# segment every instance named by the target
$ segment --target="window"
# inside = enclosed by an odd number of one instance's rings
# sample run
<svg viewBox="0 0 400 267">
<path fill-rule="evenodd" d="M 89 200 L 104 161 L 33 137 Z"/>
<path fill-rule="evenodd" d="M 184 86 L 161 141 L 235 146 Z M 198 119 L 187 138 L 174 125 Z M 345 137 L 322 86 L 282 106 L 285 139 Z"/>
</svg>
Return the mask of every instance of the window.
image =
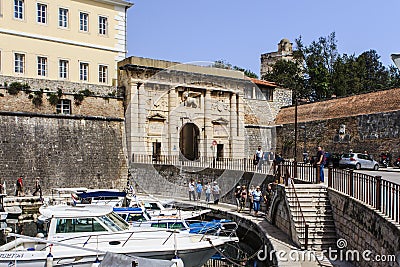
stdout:
<svg viewBox="0 0 400 267">
<path fill-rule="evenodd" d="M 107 18 L 105 17 L 99 16 L 99 34 L 102 35 L 107 35 Z"/>
<path fill-rule="evenodd" d="M 57 103 L 56 110 L 57 114 L 71 114 L 71 101 L 67 99 L 62 99 Z"/>
<path fill-rule="evenodd" d="M 23 19 L 24 7 L 24 1 L 22 0 L 14 0 L 14 18 L 19 19 Z"/>
<path fill-rule="evenodd" d="M 24 71 L 25 55 L 23 54 L 15 53 L 14 58 L 14 71 L 17 73 L 24 73 Z"/>
<path fill-rule="evenodd" d="M 96 219 L 92 218 L 79 218 L 77 219 L 57 219 L 56 229 L 56 233 L 69 233 L 90 232 L 107 231 Z"/>
<path fill-rule="evenodd" d="M 84 31 L 87 32 L 88 30 L 88 16 L 90 16 L 86 13 L 80 12 L 80 31 Z"/>
<path fill-rule="evenodd" d="M 45 57 L 37 57 L 37 72 L 39 76 L 46 76 L 47 74 L 47 58 Z"/>
<path fill-rule="evenodd" d="M 59 60 L 59 78 L 63 79 L 67 79 L 68 77 L 68 67 L 69 63 L 68 60 Z"/>
<path fill-rule="evenodd" d="M 83 81 L 88 81 L 89 64 L 87 63 L 80 62 L 80 80 Z"/>
<path fill-rule="evenodd" d="M 108 67 L 103 65 L 99 65 L 99 82 L 102 83 L 107 83 L 108 69 Z"/>
<path fill-rule="evenodd" d="M 47 5 L 43 4 L 37 3 L 37 22 L 45 24 L 47 21 Z"/>
<path fill-rule="evenodd" d="M 65 28 L 69 27 L 68 26 L 68 9 L 63 8 L 59 8 L 59 26 Z"/>
<path fill-rule="evenodd" d="M 260 89 L 266 100 L 271 101 L 273 101 L 273 89 L 267 88 L 263 88 L 261 89 Z"/>
</svg>

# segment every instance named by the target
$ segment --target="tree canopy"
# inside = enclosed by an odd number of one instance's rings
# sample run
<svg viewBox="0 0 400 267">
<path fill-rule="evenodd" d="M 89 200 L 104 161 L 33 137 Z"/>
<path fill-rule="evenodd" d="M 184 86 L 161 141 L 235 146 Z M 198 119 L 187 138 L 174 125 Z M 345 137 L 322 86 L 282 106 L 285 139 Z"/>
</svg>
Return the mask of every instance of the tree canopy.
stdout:
<svg viewBox="0 0 400 267">
<path fill-rule="evenodd" d="M 230 69 L 244 72 L 244 73 L 247 77 L 254 78 L 258 79 L 258 75 L 251 71 L 252 70 L 242 68 L 237 66 L 231 66 L 233 65 L 229 63 L 224 60 L 217 60 L 210 66 L 212 67 L 226 69 Z"/>
<path fill-rule="evenodd" d="M 297 48 L 293 53 L 293 60 L 279 60 L 272 66 L 272 70 L 262 77 L 262 79 L 276 82 L 281 85 L 294 91 L 294 97 L 306 98 L 310 101 L 315 101 L 327 99 L 336 96 L 340 97 L 380 90 L 392 88 L 400 86 L 400 74 L 398 69 L 394 66 L 385 67 L 380 61 L 380 57 L 375 50 L 371 50 L 364 52 L 358 56 L 338 53 L 335 32 L 326 37 L 320 37 L 318 41 L 314 41 L 308 46 L 304 46 L 301 36 L 295 40 Z"/>
</svg>

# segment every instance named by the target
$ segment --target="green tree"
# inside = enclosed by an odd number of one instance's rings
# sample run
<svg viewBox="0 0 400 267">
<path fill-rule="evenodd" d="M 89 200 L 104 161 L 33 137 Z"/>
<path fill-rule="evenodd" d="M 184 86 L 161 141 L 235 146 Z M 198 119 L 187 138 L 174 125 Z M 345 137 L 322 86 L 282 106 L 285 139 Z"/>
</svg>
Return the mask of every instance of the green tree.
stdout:
<svg viewBox="0 0 400 267">
<path fill-rule="evenodd" d="M 210 66 L 215 68 L 230 69 L 240 71 L 242 71 L 245 75 L 246 76 L 250 78 L 254 78 L 258 79 L 258 75 L 251 71 L 252 70 L 242 68 L 237 66 L 233 66 L 228 62 L 227 62 L 224 60 L 216 60 L 218 61 L 214 61 L 214 63 Z"/>
<path fill-rule="evenodd" d="M 272 71 L 266 73 L 262 78 L 262 79 L 275 82 L 283 87 L 292 89 L 294 92 L 294 96 L 296 95 L 301 98 L 307 97 L 311 93 L 307 91 L 304 85 L 304 78 L 301 64 L 297 61 L 282 60 L 278 60 L 273 66 Z"/>
<path fill-rule="evenodd" d="M 332 88 L 334 65 L 338 55 L 335 33 L 333 32 L 327 37 L 320 37 L 318 41 L 313 41 L 307 48 L 302 41 L 301 36 L 295 40 L 297 47 L 298 58 L 303 58 L 303 69 L 305 77 L 305 86 L 308 88 L 304 91 L 312 92 L 309 97 L 318 100 L 330 97 L 333 93 L 333 86 Z"/>
</svg>

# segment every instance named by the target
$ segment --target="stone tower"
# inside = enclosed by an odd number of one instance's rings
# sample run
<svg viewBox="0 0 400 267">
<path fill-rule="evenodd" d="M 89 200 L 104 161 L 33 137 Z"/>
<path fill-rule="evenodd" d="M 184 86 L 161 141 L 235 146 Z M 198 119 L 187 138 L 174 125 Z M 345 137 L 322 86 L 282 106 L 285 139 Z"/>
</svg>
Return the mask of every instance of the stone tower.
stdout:
<svg viewBox="0 0 400 267">
<path fill-rule="evenodd" d="M 293 50 L 292 45 L 293 45 L 288 39 L 284 38 L 278 43 L 278 50 L 279 51 L 266 53 L 261 55 L 261 61 L 260 76 L 262 77 L 268 72 L 272 70 L 272 67 L 275 62 L 281 59 L 292 60 L 293 58 Z"/>
</svg>

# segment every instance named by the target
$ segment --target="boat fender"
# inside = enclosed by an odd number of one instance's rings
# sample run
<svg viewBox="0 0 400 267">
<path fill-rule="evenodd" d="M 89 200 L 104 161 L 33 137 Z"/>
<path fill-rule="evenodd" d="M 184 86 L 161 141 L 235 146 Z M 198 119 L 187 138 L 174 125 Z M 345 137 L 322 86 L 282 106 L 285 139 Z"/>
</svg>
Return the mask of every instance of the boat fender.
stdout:
<svg viewBox="0 0 400 267">
<path fill-rule="evenodd" d="M 46 262 L 46 267 L 53 267 L 53 254 L 52 256 L 51 252 L 47 255 Z"/>
<path fill-rule="evenodd" d="M 182 259 L 177 256 L 176 256 L 170 261 L 175 262 L 175 266 L 178 267 L 184 267 L 184 263 L 183 263 Z"/>
</svg>

